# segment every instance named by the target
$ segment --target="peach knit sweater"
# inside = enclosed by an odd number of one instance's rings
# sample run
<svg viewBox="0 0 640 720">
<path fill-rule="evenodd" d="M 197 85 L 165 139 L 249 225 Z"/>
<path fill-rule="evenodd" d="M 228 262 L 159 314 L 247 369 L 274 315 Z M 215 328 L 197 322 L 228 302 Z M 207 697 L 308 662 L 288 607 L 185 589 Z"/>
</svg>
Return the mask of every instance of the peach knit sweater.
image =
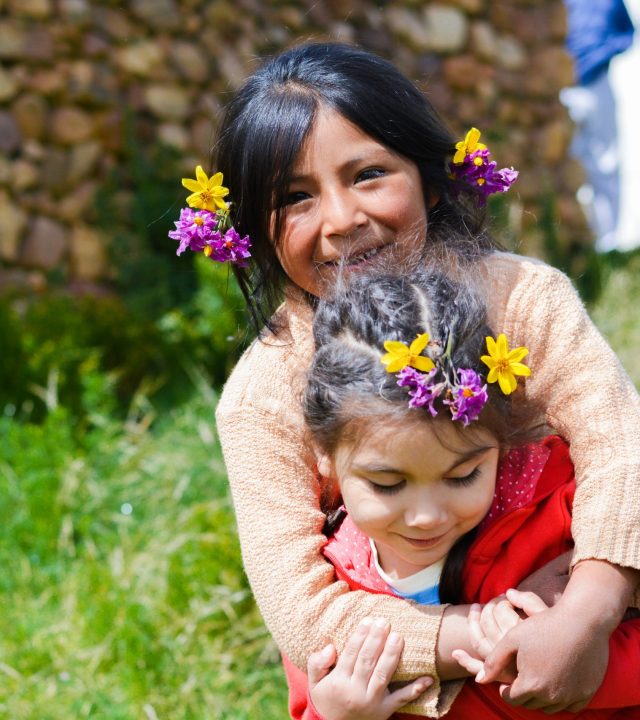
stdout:
<svg viewBox="0 0 640 720">
<path fill-rule="evenodd" d="M 314 469 L 314 457 L 305 438 L 300 399 L 313 349 L 311 308 L 290 298 L 285 304 L 289 328 L 274 338 L 254 342 L 238 363 L 226 385 L 217 408 L 216 417 L 235 509 L 245 568 L 265 622 L 281 649 L 303 669 L 309 654 L 331 640 L 340 647 L 365 615 L 386 617 L 406 641 L 397 680 L 435 673 L 435 648 L 442 610 L 440 606 L 416 606 L 400 599 L 348 590 L 346 584 L 335 579 L 332 567 L 321 555 L 327 493 Z M 488 308 L 489 324 L 495 333 L 505 332 L 511 346 L 527 345 L 532 376 L 525 381 L 526 395 L 546 409 L 546 423 L 570 442 L 578 483 L 574 506 L 573 530 L 576 546 L 574 559 L 597 558 L 640 569 L 640 454 L 637 443 L 640 426 L 640 398 L 611 349 L 593 326 L 567 277 L 542 262 L 496 251 L 479 262 L 480 280 Z M 462 683 L 436 683 L 409 710 L 432 718 L 445 714 Z"/>
</svg>

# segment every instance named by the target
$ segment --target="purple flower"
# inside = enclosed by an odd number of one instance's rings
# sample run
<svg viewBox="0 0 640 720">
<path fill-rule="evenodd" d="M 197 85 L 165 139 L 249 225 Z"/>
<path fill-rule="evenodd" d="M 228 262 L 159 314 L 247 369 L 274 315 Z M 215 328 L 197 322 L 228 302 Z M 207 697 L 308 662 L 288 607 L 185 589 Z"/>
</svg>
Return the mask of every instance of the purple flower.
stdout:
<svg viewBox="0 0 640 720">
<path fill-rule="evenodd" d="M 251 245 L 250 239 L 248 235 L 242 238 L 233 227 L 230 227 L 222 237 L 220 233 L 216 233 L 216 237 L 211 239 L 204 251 L 206 255 L 219 262 L 230 262 L 242 267 L 247 267 L 248 264 L 246 260 L 251 256 L 249 249 Z"/>
<path fill-rule="evenodd" d="M 414 408 L 422 407 L 426 406 L 432 416 L 435 417 L 437 413 L 434 403 L 441 393 L 442 389 L 442 384 L 435 384 L 430 382 L 437 371 L 437 367 L 425 374 L 409 366 L 407 366 L 396 374 L 398 386 L 409 388 L 409 407 Z"/>
<path fill-rule="evenodd" d="M 167 236 L 180 242 L 176 255 L 180 255 L 188 248 L 195 252 L 202 251 L 210 238 L 217 228 L 217 218 L 215 214 L 206 210 L 200 210 L 196 211 L 190 208 L 186 207 L 181 210 L 179 220 L 175 222 L 176 230 L 170 231 Z"/>
<path fill-rule="evenodd" d="M 477 419 L 488 398 L 486 384 L 482 384 L 481 378 L 473 369 L 458 369 L 459 383 L 451 389 L 451 398 L 444 401 L 450 408 L 453 420 L 460 420 L 465 427 L 471 422 Z"/>
<path fill-rule="evenodd" d="M 242 267 L 247 267 L 247 259 L 251 256 L 249 250 L 251 244 L 249 236 L 242 238 L 233 227 L 228 227 L 228 213 L 222 212 L 213 213 L 207 210 L 195 210 L 186 206 L 181 211 L 179 220 L 175 222 L 176 229 L 168 233 L 169 237 L 179 242 L 177 255 L 181 254 L 187 249 L 197 252 L 202 252 L 208 257 L 218 262 L 230 262 Z"/>
<path fill-rule="evenodd" d="M 456 191 L 472 188 L 479 196 L 479 203 L 483 206 L 490 195 L 499 192 L 506 192 L 518 177 L 518 172 L 512 168 L 503 168 L 498 171 L 496 161 L 489 161 L 490 153 L 488 149 L 483 149 L 467 155 L 461 163 L 450 163 L 451 178 L 457 183 Z"/>
</svg>

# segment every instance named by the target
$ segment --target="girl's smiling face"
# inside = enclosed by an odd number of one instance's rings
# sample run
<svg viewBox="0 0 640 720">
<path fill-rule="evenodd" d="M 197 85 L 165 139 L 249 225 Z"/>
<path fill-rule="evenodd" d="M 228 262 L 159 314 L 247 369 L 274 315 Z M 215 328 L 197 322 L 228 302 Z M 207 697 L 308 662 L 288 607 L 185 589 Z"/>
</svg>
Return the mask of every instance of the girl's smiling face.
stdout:
<svg viewBox="0 0 640 720">
<path fill-rule="evenodd" d="M 457 540 L 479 524 L 488 512 L 494 495 L 499 451 L 496 440 L 484 428 L 474 428 L 473 434 L 460 433 L 449 420 L 426 422 L 417 420 L 391 431 L 386 427 L 380 427 L 358 439 L 356 443 L 339 445 L 332 460 L 324 457 L 318 467 L 323 474 L 337 477 L 345 506 L 355 524 L 375 542 L 382 568 L 390 577 L 400 578 L 409 576 L 444 558 Z"/>
<path fill-rule="evenodd" d="M 346 271 L 350 272 L 371 267 L 372 263 L 383 263 L 389 269 L 419 254 L 425 241 L 427 225 L 426 211 L 420 175 L 414 163 L 371 138 L 335 111 L 321 106 L 293 169 L 293 175 L 284 209 L 281 235 L 276 244 L 276 252 L 285 272 L 294 283 L 311 294 L 320 296 L 328 283 L 333 283 L 341 260 Z"/>
</svg>

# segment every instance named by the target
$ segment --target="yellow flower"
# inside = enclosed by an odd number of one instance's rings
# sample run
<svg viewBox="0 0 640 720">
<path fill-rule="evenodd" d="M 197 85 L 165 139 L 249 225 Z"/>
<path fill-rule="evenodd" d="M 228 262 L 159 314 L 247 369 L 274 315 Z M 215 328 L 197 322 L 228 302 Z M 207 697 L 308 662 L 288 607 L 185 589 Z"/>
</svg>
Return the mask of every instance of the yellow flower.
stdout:
<svg viewBox="0 0 640 720">
<path fill-rule="evenodd" d="M 389 340 L 384 342 L 384 347 L 387 353 L 381 357 L 381 361 L 386 367 L 387 372 L 392 373 L 397 373 L 405 367 L 409 366 L 413 367 L 422 372 L 427 372 L 434 368 L 434 363 L 430 358 L 421 355 L 422 351 L 426 348 L 430 336 L 426 333 L 417 335 L 409 347 L 405 343 Z"/>
<path fill-rule="evenodd" d="M 477 128 L 473 127 L 468 132 L 464 140 L 456 143 L 456 152 L 453 158 L 453 164 L 459 164 L 463 162 L 466 155 L 471 154 L 477 151 L 486 149 L 486 145 L 478 142 L 481 135 L 481 133 Z"/>
<path fill-rule="evenodd" d="M 222 186 L 223 179 L 223 175 L 220 171 L 209 178 L 199 164 L 196 168 L 196 179 L 182 178 L 182 185 L 193 193 L 187 197 L 187 202 L 190 207 L 206 210 L 213 212 L 217 209 L 225 210 L 227 206 L 223 198 L 229 193 L 228 189 Z"/>
<path fill-rule="evenodd" d="M 509 351 L 507 339 L 502 332 L 495 341 L 493 337 L 486 337 L 487 348 L 489 355 L 484 355 L 480 358 L 490 369 L 486 382 L 492 383 L 498 381 L 500 388 L 505 395 L 511 394 L 517 388 L 517 381 L 515 376 L 530 376 L 531 372 L 530 368 L 520 362 L 529 352 L 526 347 L 519 347 Z"/>
</svg>

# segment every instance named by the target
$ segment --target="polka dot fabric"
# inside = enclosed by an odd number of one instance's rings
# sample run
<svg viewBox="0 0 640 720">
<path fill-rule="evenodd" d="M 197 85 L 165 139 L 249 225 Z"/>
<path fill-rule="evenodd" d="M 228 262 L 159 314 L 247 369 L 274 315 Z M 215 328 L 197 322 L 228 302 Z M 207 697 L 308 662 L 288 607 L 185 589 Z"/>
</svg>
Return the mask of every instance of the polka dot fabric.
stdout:
<svg viewBox="0 0 640 720">
<path fill-rule="evenodd" d="M 543 470 L 551 452 L 549 448 L 542 444 L 532 444 L 513 449 L 506 454 L 499 464 L 498 469 L 494 499 L 490 508 L 479 528 L 480 532 L 494 521 L 509 512 L 527 505 L 533 498 L 539 478 Z"/>
</svg>

